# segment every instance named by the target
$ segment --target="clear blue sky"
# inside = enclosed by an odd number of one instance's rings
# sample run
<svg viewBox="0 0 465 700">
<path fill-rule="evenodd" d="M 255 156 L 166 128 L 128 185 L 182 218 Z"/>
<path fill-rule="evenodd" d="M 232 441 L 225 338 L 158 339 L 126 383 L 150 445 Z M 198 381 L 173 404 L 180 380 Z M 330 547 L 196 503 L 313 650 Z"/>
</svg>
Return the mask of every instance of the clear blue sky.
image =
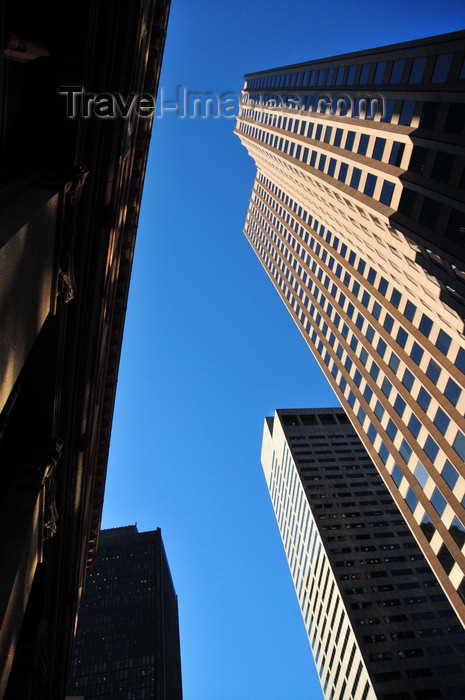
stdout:
<svg viewBox="0 0 465 700">
<path fill-rule="evenodd" d="M 179 602 L 184 700 L 314 700 L 322 696 L 259 460 L 263 419 L 277 408 L 334 406 L 335 398 L 242 232 L 255 169 L 233 131 L 235 119 L 181 119 L 172 111 L 155 120 L 134 265 L 119 380 L 102 527 L 114 527 L 137 523 L 140 532 L 161 527 Z M 209 0 L 173 0 L 161 79 L 165 100 L 175 99 L 178 84 L 193 92 L 240 92 L 244 73 L 461 29 L 465 27 L 465 6 L 460 0 L 390 0 L 389 4 L 364 0 L 277 3 Z"/>
</svg>

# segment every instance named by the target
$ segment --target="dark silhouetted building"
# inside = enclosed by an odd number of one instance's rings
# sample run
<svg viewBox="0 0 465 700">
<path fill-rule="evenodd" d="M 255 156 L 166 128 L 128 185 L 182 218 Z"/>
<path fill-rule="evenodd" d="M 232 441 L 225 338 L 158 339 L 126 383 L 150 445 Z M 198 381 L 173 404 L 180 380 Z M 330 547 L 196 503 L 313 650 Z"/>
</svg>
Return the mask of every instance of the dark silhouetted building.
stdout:
<svg viewBox="0 0 465 700">
<path fill-rule="evenodd" d="M 77 3 L 51 0 L 38 3 L 4 0 L 0 4 L 0 616 L 0 698 L 7 700 L 62 700 L 66 693 L 77 609 L 86 569 L 96 556 L 120 351 L 135 239 L 153 116 L 137 108 L 110 116 L 113 95 L 126 102 L 130 94 L 156 96 L 168 18 L 169 0 L 83 0 Z M 83 92 L 97 96 L 98 104 L 82 97 Z M 75 90 L 74 113 L 67 97 Z"/>
<path fill-rule="evenodd" d="M 83 697 L 87 700 L 141 700 L 145 699 L 164 700 L 182 700 L 181 668 L 177 600 L 161 536 L 161 530 L 138 533 L 136 525 L 101 531 L 97 562 L 87 574 L 85 590 L 81 602 L 69 694 Z"/>
<path fill-rule="evenodd" d="M 438 700 L 442 698 L 465 697 L 465 632 L 461 623 L 345 413 L 340 409 L 279 410 L 265 420 L 262 451 L 263 468 L 325 700 Z"/>
<path fill-rule="evenodd" d="M 465 31 L 247 74 L 236 132 L 256 163 L 257 171 L 244 231 L 268 275 L 348 415 L 460 618 L 465 623 L 465 347 L 464 335 L 465 297 Z"/>
</svg>

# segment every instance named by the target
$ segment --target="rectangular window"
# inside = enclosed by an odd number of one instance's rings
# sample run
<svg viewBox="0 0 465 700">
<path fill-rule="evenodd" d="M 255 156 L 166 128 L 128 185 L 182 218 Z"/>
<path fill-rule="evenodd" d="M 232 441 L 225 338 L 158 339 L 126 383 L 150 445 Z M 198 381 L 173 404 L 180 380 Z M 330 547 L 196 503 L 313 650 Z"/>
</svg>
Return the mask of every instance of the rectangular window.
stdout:
<svg viewBox="0 0 465 700">
<path fill-rule="evenodd" d="M 356 189 L 358 188 L 360 182 L 361 174 L 361 169 L 357 168 L 353 168 L 353 172 L 351 177 L 350 186 Z"/>
<path fill-rule="evenodd" d="M 432 83 L 443 83 L 447 81 L 448 76 L 452 60 L 453 54 L 442 54 L 437 57 L 435 66 L 431 80 Z"/>
<path fill-rule="evenodd" d="M 421 83 L 426 65 L 427 59 L 426 57 L 418 57 L 413 60 L 408 83 L 412 84 L 416 84 Z"/>
<path fill-rule="evenodd" d="M 395 185 L 391 182 L 385 180 L 383 184 L 380 196 L 379 201 L 387 206 L 390 206 Z"/>
<path fill-rule="evenodd" d="M 399 59 L 394 61 L 391 73 L 390 80 L 390 84 L 397 84 L 401 83 L 402 76 L 405 65 L 405 59 Z"/>
<path fill-rule="evenodd" d="M 365 134 L 362 134 L 360 138 L 359 145 L 357 150 L 358 154 L 362 155 L 366 155 L 368 145 L 369 141 L 369 135 Z"/>
<path fill-rule="evenodd" d="M 351 131 L 348 131 L 346 138 L 345 144 L 344 148 L 347 150 L 352 150 L 354 142 L 355 136 L 355 132 Z"/>
<path fill-rule="evenodd" d="M 370 197 L 372 197 L 375 189 L 377 179 L 376 176 L 370 173 L 367 176 L 364 189 L 364 194 L 365 194 Z"/>
<path fill-rule="evenodd" d="M 384 81 L 384 77 L 386 70 L 386 65 L 387 65 L 385 61 L 381 62 L 379 62 L 376 66 L 375 72 L 373 80 L 373 84 L 382 84 Z"/>
<path fill-rule="evenodd" d="M 414 114 L 416 103 L 414 100 L 403 100 L 402 106 L 399 117 L 399 125 L 405 125 L 409 126 L 411 123 Z"/>
<path fill-rule="evenodd" d="M 348 168 L 348 166 L 346 163 L 342 163 L 341 162 L 339 171 L 338 180 L 344 183 L 346 180 Z"/>
</svg>

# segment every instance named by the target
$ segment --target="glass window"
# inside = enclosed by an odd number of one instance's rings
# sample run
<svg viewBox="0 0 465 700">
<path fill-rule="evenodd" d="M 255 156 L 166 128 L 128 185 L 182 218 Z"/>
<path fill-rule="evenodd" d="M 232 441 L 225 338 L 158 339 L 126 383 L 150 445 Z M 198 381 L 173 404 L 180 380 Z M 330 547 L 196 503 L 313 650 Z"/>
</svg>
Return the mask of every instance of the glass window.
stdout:
<svg viewBox="0 0 465 700">
<path fill-rule="evenodd" d="M 410 216 L 415 202 L 416 197 L 416 193 L 414 191 L 404 187 L 399 204 L 399 212 L 406 216 Z"/>
<path fill-rule="evenodd" d="M 381 421 L 384 414 L 385 410 L 380 401 L 378 400 L 375 405 L 374 412 L 378 419 Z"/>
<path fill-rule="evenodd" d="M 391 294 L 390 303 L 396 308 L 398 308 L 401 299 L 401 295 L 400 291 L 395 288 L 394 288 Z"/>
<path fill-rule="evenodd" d="M 453 54 L 442 54 L 437 57 L 435 66 L 431 80 L 432 83 L 443 83 L 447 81 L 448 76 L 452 60 Z"/>
<path fill-rule="evenodd" d="M 460 397 L 461 391 L 460 387 L 455 381 L 450 378 L 447 383 L 446 387 L 444 391 L 444 394 L 449 401 L 456 407 L 458 401 Z"/>
<path fill-rule="evenodd" d="M 420 146 L 415 146 L 412 152 L 409 165 L 409 170 L 417 174 L 422 174 L 424 170 L 425 165 L 428 155 L 428 149 Z"/>
<path fill-rule="evenodd" d="M 335 133 L 334 140 L 334 145 L 338 147 L 340 146 L 342 138 L 343 132 L 342 128 L 337 128 Z"/>
<path fill-rule="evenodd" d="M 381 338 L 380 338 L 378 342 L 377 347 L 376 349 L 379 355 L 383 358 L 385 354 L 387 347 L 387 345 L 385 341 Z"/>
<path fill-rule="evenodd" d="M 407 332 L 401 327 L 400 327 L 397 333 L 396 342 L 404 349 L 408 336 Z"/>
<path fill-rule="evenodd" d="M 360 407 L 357 414 L 357 417 L 360 423 L 363 425 L 363 423 L 366 417 L 366 414 L 363 408 L 361 407 Z"/>
<path fill-rule="evenodd" d="M 371 64 L 364 64 L 362 67 L 359 80 L 359 84 L 367 84 L 369 76 Z"/>
<path fill-rule="evenodd" d="M 405 461 L 406 462 L 408 462 L 410 458 L 412 453 L 412 449 L 405 439 L 403 439 L 401 444 L 399 448 L 399 452 Z"/>
<path fill-rule="evenodd" d="M 425 412 L 426 412 L 429 406 L 431 399 L 431 395 L 422 387 L 421 386 L 419 393 L 418 392 L 417 402 Z"/>
<path fill-rule="evenodd" d="M 381 389 L 386 398 L 389 398 L 392 389 L 392 385 L 387 378 L 385 378 L 382 384 Z"/>
<path fill-rule="evenodd" d="M 318 166 L 318 168 L 320 171 L 324 171 L 324 169 L 326 161 L 326 156 L 325 154 L 321 154 Z"/>
<path fill-rule="evenodd" d="M 465 350 L 461 347 L 458 351 L 457 356 L 455 361 L 455 365 L 461 372 L 465 374 Z"/>
<path fill-rule="evenodd" d="M 352 150 L 354 142 L 355 136 L 355 132 L 351 131 L 348 131 L 344 147 L 347 150 Z"/>
<path fill-rule="evenodd" d="M 395 185 L 391 182 L 385 180 L 383 184 L 380 196 L 379 201 L 387 206 L 391 204 L 392 197 L 394 190 Z"/>
<path fill-rule="evenodd" d="M 442 478 L 444 479 L 451 490 L 453 489 L 458 479 L 459 474 L 449 460 L 446 460 L 446 462 L 441 473 Z"/>
<path fill-rule="evenodd" d="M 389 314 L 387 312 L 383 323 L 383 327 L 390 333 L 392 329 L 394 320 L 392 316 Z"/>
<path fill-rule="evenodd" d="M 377 319 L 379 319 L 381 311 L 381 306 L 378 302 L 374 302 L 373 305 L 372 311 L 372 315 Z"/>
<path fill-rule="evenodd" d="M 433 506 L 439 515 L 442 516 L 443 513 L 447 504 L 447 501 L 437 487 L 436 487 L 433 492 L 430 500 Z"/>
<path fill-rule="evenodd" d="M 341 162 L 339 171 L 338 180 L 342 182 L 345 182 L 347 176 L 348 166 L 346 163 L 342 163 Z"/>
<path fill-rule="evenodd" d="M 458 455 L 465 461 L 465 435 L 459 430 L 454 441 L 453 446 Z"/>
<path fill-rule="evenodd" d="M 394 408 L 400 417 L 402 417 L 404 411 L 406 406 L 406 402 L 404 401 L 400 395 L 398 395 L 394 403 Z"/>
<path fill-rule="evenodd" d="M 359 145 L 357 150 L 358 154 L 365 155 L 366 155 L 368 145 L 369 141 L 369 135 L 367 134 L 362 134 L 360 138 Z"/>
<path fill-rule="evenodd" d="M 361 174 L 361 169 L 357 168 L 354 168 L 352 174 L 351 180 L 350 182 L 350 186 L 356 189 L 358 188 L 360 182 Z"/>
<path fill-rule="evenodd" d="M 391 122 L 394 111 L 396 101 L 393 99 L 383 99 L 383 114 L 381 118 L 381 122 L 387 123 Z"/>
<path fill-rule="evenodd" d="M 347 78 L 347 84 L 350 85 L 354 84 L 355 80 L 355 77 L 357 66 L 354 65 L 349 68 Z"/>
<path fill-rule="evenodd" d="M 392 68 L 390 79 L 390 84 L 399 84 L 401 81 L 404 68 L 405 64 L 405 59 L 399 59 L 394 62 Z"/>
<path fill-rule="evenodd" d="M 436 201 L 429 197 L 425 197 L 423 206 L 419 217 L 419 221 L 427 228 L 434 229 L 436 225 L 438 219 L 441 206 L 440 202 Z"/>
<path fill-rule="evenodd" d="M 345 69 L 344 65 L 343 67 L 342 65 L 338 70 L 336 80 L 336 84 L 339 85 L 343 84 L 343 77 Z"/>
<path fill-rule="evenodd" d="M 414 381 L 414 375 L 407 369 L 405 369 L 404 374 L 402 380 L 402 384 L 406 387 L 408 391 L 410 391 L 413 385 Z"/>
<path fill-rule="evenodd" d="M 455 157 L 453 154 L 443 152 L 443 151 L 437 152 L 432 172 L 431 177 L 439 182 L 448 183 L 450 178 L 452 169 L 454 165 Z"/>
<path fill-rule="evenodd" d="M 378 137 L 375 140 L 375 141 L 373 149 L 372 158 L 381 161 L 383 155 L 386 142 L 386 139 Z"/>
<path fill-rule="evenodd" d="M 377 179 L 375 175 L 371 174 L 368 174 L 366 180 L 364 189 L 364 193 L 368 196 L 372 197 L 375 189 Z"/>
<path fill-rule="evenodd" d="M 330 158 L 328 167 L 328 171 L 327 171 L 329 176 L 333 177 L 335 172 L 336 162 L 337 162 L 335 158 Z"/>
<path fill-rule="evenodd" d="M 386 70 L 386 62 L 384 61 L 382 62 L 377 63 L 373 80 L 373 84 L 382 84 L 384 81 L 384 77 Z"/>
<path fill-rule="evenodd" d="M 394 373 L 397 373 L 397 371 L 399 367 L 400 361 L 397 355 L 393 352 L 392 351 L 389 361 L 389 367 L 392 369 Z"/>
<path fill-rule="evenodd" d="M 402 106 L 399 117 L 399 125 L 410 125 L 414 114 L 416 103 L 414 100 L 403 100 Z"/>
<path fill-rule="evenodd" d="M 422 81 L 423 75 L 427 60 L 426 57 L 417 57 L 413 61 L 408 82 L 412 84 L 417 83 L 421 83 Z"/>
<path fill-rule="evenodd" d="M 408 300 L 404 309 L 403 314 L 408 320 L 413 321 L 414 316 L 416 311 L 417 310 L 415 305 L 409 300 Z"/>
<path fill-rule="evenodd" d="M 432 328 L 433 323 L 431 319 L 425 314 L 423 314 L 419 325 L 419 330 L 427 337 L 429 337 L 430 332 Z"/>
<path fill-rule="evenodd" d="M 424 488 L 427 482 L 429 475 L 425 467 L 419 461 L 414 471 L 414 475 L 421 487 Z"/>
<path fill-rule="evenodd" d="M 428 436 L 426 440 L 423 448 L 425 452 L 428 456 L 433 463 L 439 451 L 439 448 L 437 444 L 431 436 Z"/>
<path fill-rule="evenodd" d="M 446 413 L 440 408 L 437 409 L 436 415 L 434 419 L 434 423 L 439 430 L 444 435 L 450 423 L 450 420 Z"/>
<path fill-rule="evenodd" d="M 386 431 L 392 441 L 394 441 L 398 431 L 397 427 L 391 418 L 390 418 L 386 427 Z"/>
<path fill-rule="evenodd" d="M 400 486 L 403 476 L 403 474 L 400 468 L 396 463 L 393 470 L 391 474 L 392 479 L 393 479 L 397 486 Z"/>
<path fill-rule="evenodd" d="M 375 426 L 370 422 L 370 424 L 367 433 L 368 437 L 373 444 L 376 438 L 377 434 L 377 432 Z"/>
<path fill-rule="evenodd" d="M 426 374 L 431 380 L 436 385 L 441 373 L 441 369 L 439 365 L 432 359 L 430 359 L 426 372 Z"/>
<path fill-rule="evenodd" d="M 413 513 L 415 509 L 419 499 L 418 498 L 410 486 L 406 493 L 405 500 L 408 506 L 412 513 Z"/>
<path fill-rule="evenodd" d="M 435 345 L 443 354 L 447 354 L 451 343 L 451 338 L 445 331 L 441 330 L 436 341 Z"/>
<path fill-rule="evenodd" d="M 393 142 L 391 152 L 389 159 L 389 164 L 393 165 L 397 167 L 400 167 L 404 150 L 404 144 L 397 142 Z"/>
<path fill-rule="evenodd" d="M 418 365 L 419 365 L 423 356 L 424 352 L 424 351 L 421 347 L 417 342 L 414 342 L 412 348 L 410 352 L 410 356 L 414 362 Z"/>
<path fill-rule="evenodd" d="M 419 433 L 421 429 L 421 423 L 418 419 L 413 413 L 411 417 L 409 420 L 408 424 L 408 428 L 415 438 L 417 438 Z"/>
<path fill-rule="evenodd" d="M 383 277 L 382 276 L 379 282 L 378 287 L 379 292 L 384 296 L 388 287 L 388 283 L 386 279 Z"/>
<path fill-rule="evenodd" d="M 331 126 L 327 126 L 326 129 L 324 138 L 324 142 L 328 144 L 329 144 L 332 132 L 332 128 Z"/>
</svg>

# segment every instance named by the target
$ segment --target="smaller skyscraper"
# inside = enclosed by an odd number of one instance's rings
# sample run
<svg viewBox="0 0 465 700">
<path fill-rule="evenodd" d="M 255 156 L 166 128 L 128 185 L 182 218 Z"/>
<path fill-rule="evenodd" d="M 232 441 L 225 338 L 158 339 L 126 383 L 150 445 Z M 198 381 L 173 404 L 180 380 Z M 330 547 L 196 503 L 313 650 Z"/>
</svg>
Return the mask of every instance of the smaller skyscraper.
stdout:
<svg viewBox="0 0 465 700">
<path fill-rule="evenodd" d="M 88 700 L 146 700 L 182 700 L 182 690 L 177 600 L 161 536 L 160 530 L 141 533 L 133 526 L 103 530 L 100 534 L 99 555 L 95 566 L 88 572 L 85 590 L 81 602 L 70 686 L 70 696 L 84 697 Z"/>
<path fill-rule="evenodd" d="M 262 463 L 325 700 L 433 700 L 452 697 L 465 697 L 465 631 L 361 442 L 343 410 L 339 409 L 280 410 L 265 420 L 262 453 Z"/>
</svg>

